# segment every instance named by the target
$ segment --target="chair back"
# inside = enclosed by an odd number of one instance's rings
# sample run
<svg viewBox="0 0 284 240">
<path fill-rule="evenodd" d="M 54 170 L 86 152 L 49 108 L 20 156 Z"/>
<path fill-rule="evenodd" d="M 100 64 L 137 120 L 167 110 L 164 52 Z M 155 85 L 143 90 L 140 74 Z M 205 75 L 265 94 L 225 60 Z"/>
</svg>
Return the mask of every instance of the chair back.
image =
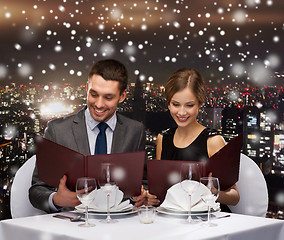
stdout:
<svg viewBox="0 0 284 240">
<path fill-rule="evenodd" d="M 252 159 L 242 153 L 240 159 L 240 164 L 239 179 L 236 184 L 238 188 L 240 196 L 240 200 L 238 204 L 234 206 L 229 205 L 230 210 L 234 213 L 249 215 L 256 216 L 265 217 L 268 207 L 268 194 L 267 185 L 264 177 L 262 172 L 256 163 Z"/>
<path fill-rule="evenodd" d="M 12 185 L 11 190 L 10 203 L 10 207 L 12 218 L 15 218 L 31 216 L 45 214 L 45 212 L 41 210 L 37 209 L 33 207 L 29 200 L 29 189 L 31 185 L 32 181 L 32 177 L 35 166 L 36 158 L 35 154 L 23 164 L 16 173 Z"/>
</svg>

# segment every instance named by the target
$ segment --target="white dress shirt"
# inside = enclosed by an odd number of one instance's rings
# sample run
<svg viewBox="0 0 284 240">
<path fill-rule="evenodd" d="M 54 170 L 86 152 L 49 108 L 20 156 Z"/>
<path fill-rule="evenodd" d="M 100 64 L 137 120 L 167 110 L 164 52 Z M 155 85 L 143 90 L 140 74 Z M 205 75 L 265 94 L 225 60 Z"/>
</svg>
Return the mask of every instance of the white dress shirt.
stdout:
<svg viewBox="0 0 284 240">
<path fill-rule="evenodd" d="M 85 119 L 87 128 L 87 132 L 88 136 L 89 144 L 91 155 L 94 155 L 96 142 L 97 135 L 98 135 L 100 131 L 98 127 L 97 126 L 100 122 L 97 121 L 93 119 L 88 108 L 85 111 Z M 116 113 L 106 122 L 108 126 L 106 130 L 107 150 L 107 154 L 110 154 L 111 152 L 111 148 L 112 144 L 113 134 L 117 121 L 117 117 Z"/>
</svg>

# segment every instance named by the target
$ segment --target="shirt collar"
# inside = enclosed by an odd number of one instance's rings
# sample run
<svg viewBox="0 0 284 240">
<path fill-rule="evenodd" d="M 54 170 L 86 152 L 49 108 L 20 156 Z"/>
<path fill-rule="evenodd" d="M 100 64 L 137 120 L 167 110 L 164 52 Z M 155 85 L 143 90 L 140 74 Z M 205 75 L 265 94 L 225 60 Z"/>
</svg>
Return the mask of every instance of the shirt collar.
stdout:
<svg viewBox="0 0 284 240">
<path fill-rule="evenodd" d="M 93 117 L 92 117 L 88 108 L 86 108 L 85 112 L 86 122 L 90 129 L 93 130 L 94 130 L 94 129 L 100 122 L 93 119 Z M 116 125 L 117 119 L 116 111 L 113 116 L 106 122 L 111 130 L 114 131 Z"/>
</svg>

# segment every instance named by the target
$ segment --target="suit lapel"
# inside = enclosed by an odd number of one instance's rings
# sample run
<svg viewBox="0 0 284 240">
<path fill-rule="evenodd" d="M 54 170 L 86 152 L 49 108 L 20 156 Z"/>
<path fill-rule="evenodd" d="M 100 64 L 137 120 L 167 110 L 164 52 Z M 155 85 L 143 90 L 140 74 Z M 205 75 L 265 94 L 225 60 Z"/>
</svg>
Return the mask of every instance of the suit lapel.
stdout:
<svg viewBox="0 0 284 240">
<path fill-rule="evenodd" d="M 80 110 L 76 116 L 75 117 L 73 122 L 72 129 L 74 136 L 78 149 L 79 152 L 85 155 L 90 155 L 89 143 L 86 126 L 85 119 L 85 112 L 86 106 L 84 109 Z"/>
<path fill-rule="evenodd" d="M 117 116 L 117 121 L 115 129 L 113 135 L 113 139 L 112 144 L 111 153 L 117 153 L 121 152 L 121 149 L 123 149 L 123 146 L 126 129 L 125 129 L 126 127 L 124 123 L 122 122 L 120 117 L 118 113 Z"/>
</svg>

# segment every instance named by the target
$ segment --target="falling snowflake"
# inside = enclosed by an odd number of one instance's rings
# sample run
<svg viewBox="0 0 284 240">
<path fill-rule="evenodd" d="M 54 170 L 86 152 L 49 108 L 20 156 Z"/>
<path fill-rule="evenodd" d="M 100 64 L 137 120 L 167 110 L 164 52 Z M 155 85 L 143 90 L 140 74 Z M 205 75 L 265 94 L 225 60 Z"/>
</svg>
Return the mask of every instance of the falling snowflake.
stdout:
<svg viewBox="0 0 284 240">
<path fill-rule="evenodd" d="M 23 47 L 19 44 L 17 43 L 14 45 L 16 50 L 20 51 L 22 48 Z"/>
<path fill-rule="evenodd" d="M 32 65 L 28 63 L 19 63 L 18 66 L 18 71 L 19 75 L 23 77 L 27 77 L 31 74 L 32 70 Z"/>
<path fill-rule="evenodd" d="M 8 18 L 6 19 L 11 18 L 11 13 L 10 12 L 6 12 L 5 14 L 5 18 Z"/>
<path fill-rule="evenodd" d="M 233 14 L 233 22 L 240 23 L 238 24 L 243 24 L 245 22 L 247 15 L 245 11 L 243 10 L 236 10 Z"/>
<path fill-rule="evenodd" d="M 244 74 L 245 70 L 245 66 L 243 64 L 239 63 L 234 63 L 236 64 L 233 64 L 231 71 L 233 75 L 235 75 L 237 77 L 242 76 Z"/>
<path fill-rule="evenodd" d="M 278 68 L 276 67 L 280 66 L 281 62 L 281 60 L 279 56 L 275 54 L 270 54 L 270 56 L 269 54 L 264 62 L 265 65 L 268 66 L 272 68 Z"/>
<path fill-rule="evenodd" d="M 108 43 L 103 43 L 100 48 L 101 55 L 105 57 L 109 57 L 113 55 L 115 51 L 115 49 L 113 45 L 114 44 Z"/>
<path fill-rule="evenodd" d="M 57 45 L 54 47 L 54 51 L 57 52 L 61 52 L 62 50 L 62 46 L 61 45 Z"/>
<path fill-rule="evenodd" d="M 58 8 L 61 12 L 65 12 L 66 10 L 64 6 L 60 5 L 59 4 Z"/>
<path fill-rule="evenodd" d="M 49 66 L 50 69 L 54 71 L 55 69 L 56 71 L 56 66 L 54 64 L 50 63 Z"/>
<path fill-rule="evenodd" d="M 6 67 L 2 64 L 0 64 L 0 78 L 5 78 L 7 75 L 8 71 Z"/>
<path fill-rule="evenodd" d="M 264 64 L 260 62 L 256 62 L 253 66 L 250 67 L 250 78 L 256 83 L 261 86 L 266 84 L 270 85 L 269 84 L 271 80 L 272 73 L 271 72 L 268 68 L 265 68 Z"/>
</svg>

